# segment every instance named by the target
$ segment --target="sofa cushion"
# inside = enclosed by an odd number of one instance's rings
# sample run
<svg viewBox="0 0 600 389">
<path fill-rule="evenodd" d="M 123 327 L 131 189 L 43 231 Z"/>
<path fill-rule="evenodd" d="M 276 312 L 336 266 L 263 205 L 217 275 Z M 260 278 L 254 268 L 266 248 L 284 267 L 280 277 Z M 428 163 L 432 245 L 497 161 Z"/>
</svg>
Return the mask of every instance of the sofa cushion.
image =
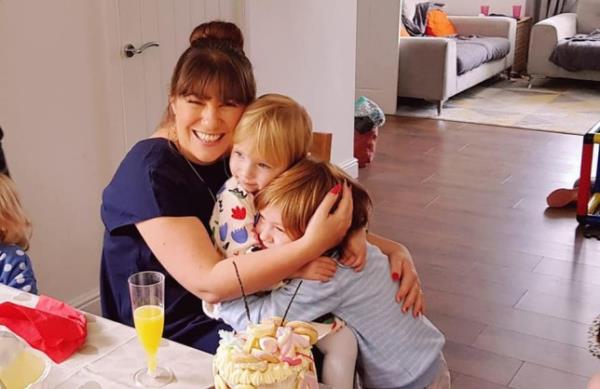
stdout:
<svg viewBox="0 0 600 389">
<path fill-rule="evenodd" d="M 433 8 L 437 7 L 434 3 L 427 1 L 417 3 L 415 7 L 415 12 L 411 20 L 406 15 L 402 15 L 402 22 L 411 36 L 421 36 L 425 35 L 426 30 L 427 18 L 428 11 Z"/>
<path fill-rule="evenodd" d="M 460 75 L 478 67 L 482 64 L 503 58 L 507 55 L 510 49 L 510 44 L 509 39 L 497 37 L 473 37 L 465 38 L 459 37 L 454 39 L 456 40 L 457 66 L 457 74 Z"/>
<path fill-rule="evenodd" d="M 457 35 L 456 28 L 448 18 L 447 14 L 442 10 L 438 8 L 433 8 L 428 11 L 427 15 L 426 24 L 426 35 L 431 36 L 442 37 L 453 36 Z"/>
<path fill-rule="evenodd" d="M 402 7 L 402 15 L 404 15 L 407 19 L 412 21 L 414 17 L 416 10 L 416 5 L 424 0 L 404 0 Z"/>
<path fill-rule="evenodd" d="M 600 0 L 578 0 L 577 9 L 577 33 L 582 34 L 587 34 L 592 33 L 596 29 L 600 28 Z"/>
<path fill-rule="evenodd" d="M 550 61 L 566 70 L 573 72 L 591 70 L 600 71 L 600 61 L 597 60 L 600 58 L 600 29 L 596 29 L 592 34 L 579 34 L 574 37 L 564 39 L 559 42 L 550 57 Z"/>
</svg>

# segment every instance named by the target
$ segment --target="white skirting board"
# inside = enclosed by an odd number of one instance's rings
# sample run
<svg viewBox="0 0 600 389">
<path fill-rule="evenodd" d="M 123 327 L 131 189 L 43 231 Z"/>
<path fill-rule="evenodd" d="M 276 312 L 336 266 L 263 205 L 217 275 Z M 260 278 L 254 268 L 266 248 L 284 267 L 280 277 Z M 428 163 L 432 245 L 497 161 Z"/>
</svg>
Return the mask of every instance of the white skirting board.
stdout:
<svg viewBox="0 0 600 389">
<path fill-rule="evenodd" d="M 91 313 L 96 315 L 101 316 L 101 308 L 100 303 L 99 288 L 95 288 L 85 293 L 70 300 L 68 304 L 80 310 Z"/>
<path fill-rule="evenodd" d="M 354 179 L 358 179 L 359 174 L 358 169 L 359 169 L 358 164 L 358 160 L 354 157 L 350 159 L 343 162 L 337 165 L 341 168 L 349 175 Z"/>
</svg>

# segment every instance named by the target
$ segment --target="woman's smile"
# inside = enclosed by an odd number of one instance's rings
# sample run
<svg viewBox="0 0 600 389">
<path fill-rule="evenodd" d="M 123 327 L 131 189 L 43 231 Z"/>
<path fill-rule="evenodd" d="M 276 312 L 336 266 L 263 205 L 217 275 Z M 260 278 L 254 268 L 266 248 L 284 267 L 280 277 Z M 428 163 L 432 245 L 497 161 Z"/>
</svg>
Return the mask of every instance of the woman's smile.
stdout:
<svg viewBox="0 0 600 389">
<path fill-rule="evenodd" d="M 223 103 L 218 97 L 220 92 L 214 88 L 209 88 L 210 96 L 206 97 L 192 95 L 175 97 L 171 103 L 171 107 L 175 121 L 176 138 L 182 154 L 187 158 L 198 164 L 212 163 L 227 153 L 231 146 L 233 131 L 246 107 Z"/>
<path fill-rule="evenodd" d="M 192 132 L 196 138 L 206 145 L 214 144 L 223 138 L 225 134 L 223 133 L 218 134 L 208 133 L 193 129 Z"/>
</svg>

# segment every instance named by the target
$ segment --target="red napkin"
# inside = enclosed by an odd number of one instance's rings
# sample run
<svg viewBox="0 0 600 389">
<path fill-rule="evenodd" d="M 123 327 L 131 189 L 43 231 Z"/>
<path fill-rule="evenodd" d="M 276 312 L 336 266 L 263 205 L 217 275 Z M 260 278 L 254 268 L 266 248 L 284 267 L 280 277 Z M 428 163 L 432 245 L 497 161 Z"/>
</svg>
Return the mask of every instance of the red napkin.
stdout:
<svg viewBox="0 0 600 389">
<path fill-rule="evenodd" d="M 55 362 L 60 363 L 68 358 L 84 344 L 87 334 L 86 319 L 84 315 L 63 302 L 41 295 L 35 309 L 8 302 L 0 303 L 0 323 L 22 338 L 33 347 L 43 352 Z"/>
</svg>

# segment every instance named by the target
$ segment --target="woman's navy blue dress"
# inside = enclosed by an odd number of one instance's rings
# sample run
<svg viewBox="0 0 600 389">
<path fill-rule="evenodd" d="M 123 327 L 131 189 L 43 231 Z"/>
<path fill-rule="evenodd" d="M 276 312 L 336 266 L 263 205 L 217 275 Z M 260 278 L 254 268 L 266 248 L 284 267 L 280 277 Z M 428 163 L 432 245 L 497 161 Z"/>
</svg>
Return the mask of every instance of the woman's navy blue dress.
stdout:
<svg viewBox="0 0 600 389">
<path fill-rule="evenodd" d="M 170 276 L 152 253 L 134 225 L 139 222 L 162 216 L 194 216 L 200 219 L 208 231 L 214 201 L 207 187 L 215 194 L 228 177 L 227 160 L 220 160 L 211 165 L 193 165 L 205 182 L 201 181 L 172 143 L 162 138 L 151 138 L 140 141 L 131 149 L 122 162 L 112 180 L 103 192 L 101 215 L 105 229 L 101 265 L 100 286 L 102 309 L 104 317 L 133 326 L 127 278 L 133 273 L 150 270 L 161 271 L 165 276 L 165 322 L 164 337 L 214 354 L 218 344 L 218 329 L 231 329 L 223 323 L 208 318 L 203 312 L 201 300 L 189 292 Z"/>
</svg>

